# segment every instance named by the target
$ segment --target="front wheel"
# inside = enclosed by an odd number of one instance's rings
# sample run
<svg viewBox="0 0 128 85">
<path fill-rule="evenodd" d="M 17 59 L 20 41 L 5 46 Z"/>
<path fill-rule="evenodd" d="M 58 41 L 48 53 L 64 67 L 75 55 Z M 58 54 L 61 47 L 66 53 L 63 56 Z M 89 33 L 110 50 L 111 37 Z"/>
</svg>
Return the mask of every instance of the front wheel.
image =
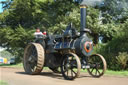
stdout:
<svg viewBox="0 0 128 85">
<path fill-rule="evenodd" d="M 80 75 L 81 65 L 79 57 L 75 54 L 73 53 L 68 53 L 67 55 L 66 53 L 62 61 L 61 67 L 61 71 L 64 78 L 68 80 L 73 80 Z"/>
<path fill-rule="evenodd" d="M 88 65 L 91 67 L 87 69 L 88 72 L 91 76 L 96 77 L 101 77 L 105 72 L 107 68 L 107 65 L 105 60 L 103 56 L 99 54 L 93 54 L 95 55 L 91 55 L 88 59 Z"/>
</svg>

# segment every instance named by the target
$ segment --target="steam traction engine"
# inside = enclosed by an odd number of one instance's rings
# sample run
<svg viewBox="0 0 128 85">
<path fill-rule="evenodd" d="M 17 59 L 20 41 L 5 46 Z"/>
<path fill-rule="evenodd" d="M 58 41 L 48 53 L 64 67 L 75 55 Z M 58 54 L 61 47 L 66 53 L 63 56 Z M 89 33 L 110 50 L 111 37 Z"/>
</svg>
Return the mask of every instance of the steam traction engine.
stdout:
<svg viewBox="0 0 128 85">
<path fill-rule="evenodd" d="M 47 67 L 51 69 L 54 72 L 61 72 L 64 78 L 68 80 L 72 80 L 79 76 L 81 68 L 83 69 L 87 69 L 88 73 L 94 77 L 99 77 L 103 75 L 106 69 L 106 62 L 104 58 L 99 54 L 95 54 L 91 55 L 93 48 L 93 43 L 92 41 L 87 35 L 88 32 L 92 32 L 90 30 L 85 28 L 86 22 L 86 7 L 85 5 L 81 5 L 80 7 L 81 11 L 81 25 L 80 34 L 78 34 L 77 30 L 72 27 L 72 24 L 69 25 L 63 33 L 62 35 L 56 35 L 56 33 L 53 35 L 47 34 L 46 36 L 38 34 L 36 35 L 36 39 L 34 43 L 30 43 L 25 49 L 23 63 L 25 72 L 29 74 L 38 74 L 42 71 L 43 67 Z M 59 69 L 60 67 L 60 71 Z"/>
</svg>

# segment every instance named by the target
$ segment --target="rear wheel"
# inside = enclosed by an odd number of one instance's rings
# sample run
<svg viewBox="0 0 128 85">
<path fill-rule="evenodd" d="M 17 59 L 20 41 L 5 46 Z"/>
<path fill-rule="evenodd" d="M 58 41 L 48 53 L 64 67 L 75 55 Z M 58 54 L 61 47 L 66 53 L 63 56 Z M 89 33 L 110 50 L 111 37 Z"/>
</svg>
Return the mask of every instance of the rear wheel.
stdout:
<svg viewBox="0 0 128 85">
<path fill-rule="evenodd" d="M 80 75 L 81 65 L 79 57 L 75 54 L 73 53 L 67 53 L 69 54 L 65 54 L 63 61 L 62 59 L 61 70 L 62 74 L 64 78 L 68 80 L 72 80 L 79 76 Z"/>
<path fill-rule="evenodd" d="M 91 67 L 87 69 L 88 72 L 91 76 L 96 77 L 100 77 L 105 73 L 107 66 L 106 62 L 103 56 L 99 54 L 93 54 L 95 55 L 91 55 L 88 60 L 88 65 Z"/>
<path fill-rule="evenodd" d="M 23 63 L 24 69 L 26 73 L 31 74 L 38 74 L 42 71 L 44 64 L 44 60 L 45 56 L 44 58 L 45 54 L 44 56 L 44 50 L 43 46 L 39 45 L 41 44 L 36 43 L 32 43 L 28 45 L 25 49 Z"/>
</svg>

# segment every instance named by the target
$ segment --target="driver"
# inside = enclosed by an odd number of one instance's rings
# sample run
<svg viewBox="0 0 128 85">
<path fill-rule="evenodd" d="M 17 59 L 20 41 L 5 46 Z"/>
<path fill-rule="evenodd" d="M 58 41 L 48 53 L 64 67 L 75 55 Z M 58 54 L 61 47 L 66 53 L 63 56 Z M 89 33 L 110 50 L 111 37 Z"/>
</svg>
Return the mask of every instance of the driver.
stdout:
<svg viewBox="0 0 128 85">
<path fill-rule="evenodd" d="M 37 28 L 35 33 L 33 34 L 37 37 L 36 38 L 43 36 L 46 37 L 47 34 L 45 30 L 43 33 L 42 33 L 39 28 Z"/>
</svg>

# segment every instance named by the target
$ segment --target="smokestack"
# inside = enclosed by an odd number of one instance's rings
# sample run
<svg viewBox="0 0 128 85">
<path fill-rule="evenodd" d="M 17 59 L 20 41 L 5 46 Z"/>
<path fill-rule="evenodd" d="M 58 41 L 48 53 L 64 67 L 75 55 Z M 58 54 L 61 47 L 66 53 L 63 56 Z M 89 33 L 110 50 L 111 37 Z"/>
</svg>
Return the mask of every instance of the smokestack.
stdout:
<svg viewBox="0 0 128 85">
<path fill-rule="evenodd" d="M 104 0 L 80 0 L 82 1 L 80 5 L 81 15 L 81 24 L 80 33 L 81 37 L 84 33 L 85 36 L 85 32 L 89 30 L 87 29 L 86 28 L 86 7 L 89 6 L 96 6 L 101 4 L 101 2 L 102 4 Z"/>
<path fill-rule="evenodd" d="M 81 22 L 80 35 L 81 37 L 84 33 L 85 35 L 86 27 L 86 5 L 82 4 L 80 5 L 81 15 Z"/>
</svg>

